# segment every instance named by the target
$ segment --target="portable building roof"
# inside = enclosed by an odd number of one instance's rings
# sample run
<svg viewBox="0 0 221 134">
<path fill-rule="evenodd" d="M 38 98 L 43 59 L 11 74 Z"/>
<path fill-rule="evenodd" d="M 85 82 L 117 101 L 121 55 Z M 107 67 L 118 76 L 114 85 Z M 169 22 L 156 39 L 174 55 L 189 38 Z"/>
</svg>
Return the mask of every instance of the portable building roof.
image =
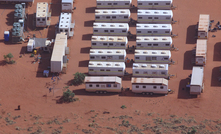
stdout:
<svg viewBox="0 0 221 134">
<path fill-rule="evenodd" d="M 167 80 L 163 78 L 138 78 L 132 77 L 131 83 L 134 84 L 155 84 L 160 85 L 158 84 L 163 85 L 168 85 L 168 80 Z"/>
<path fill-rule="evenodd" d="M 205 39 L 197 39 L 196 50 L 196 56 L 200 56 L 205 57 L 206 56 L 207 48 L 207 40 Z"/>
<path fill-rule="evenodd" d="M 128 9 L 104 9 L 106 10 L 102 9 L 96 9 L 95 11 L 95 15 L 108 15 L 112 14 L 115 15 L 113 14 L 117 15 L 121 14 L 122 15 L 126 15 L 130 14 L 130 10 Z"/>
<path fill-rule="evenodd" d="M 123 62 L 105 62 L 93 61 L 89 61 L 89 66 L 87 67 L 100 67 L 115 68 L 123 68 L 121 67 L 125 68 L 125 63 Z"/>
<path fill-rule="evenodd" d="M 97 2 L 100 1 L 108 1 L 106 2 L 111 1 L 117 1 L 115 2 L 122 1 L 130 1 L 131 2 L 133 0 L 97 0 Z"/>
<path fill-rule="evenodd" d="M 73 3 L 73 0 L 62 0 L 62 3 Z"/>
<path fill-rule="evenodd" d="M 136 24 L 136 29 L 171 29 L 172 31 L 172 25 L 170 24 Z"/>
<path fill-rule="evenodd" d="M 127 37 L 125 36 L 92 36 L 91 41 L 101 41 L 116 42 L 126 42 L 127 41 Z"/>
<path fill-rule="evenodd" d="M 137 63 L 133 63 L 133 69 L 138 69 L 143 70 L 141 69 L 148 70 L 168 70 L 168 64 L 149 64 Z"/>
<path fill-rule="evenodd" d="M 167 1 L 172 3 L 174 1 L 172 0 L 136 0 L 138 1 L 142 1 L 153 2 L 151 1 L 156 2 L 160 1 L 159 2 Z"/>
<path fill-rule="evenodd" d="M 172 44 L 172 38 L 167 36 L 163 37 L 164 36 L 160 37 L 151 37 L 145 36 L 147 37 L 141 36 L 137 36 L 136 38 L 136 42 L 171 42 Z"/>
<path fill-rule="evenodd" d="M 120 78 L 116 76 L 107 76 L 103 77 L 99 76 L 95 77 L 97 76 L 86 76 L 84 82 L 87 83 L 111 83 L 109 82 L 114 83 L 116 83 L 121 84 L 121 80 L 122 82 L 121 78 Z"/>
<path fill-rule="evenodd" d="M 135 50 L 135 55 L 155 55 L 168 56 L 169 55 L 170 57 L 171 53 L 170 50 Z"/>
<path fill-rule="evenodd" d="M 173 15 L 173 14 L 172 10 L 148 10 L 138 9 L 137 15 L 139 16 L 140 15 L 157 15 L 155 16 L 159 15 L 162 16 L 163 15 L 167 15 L 172 17 Z"/>
<path fill-rule="evenodd" d="M 128 23 L 94 23 L 93 26 L 93 28 L 111 28 L 116 29 L 129 28 L 129 27 Z"/>
<path fill-rule="evenodd" d="M 201 86 L 203 82 L 204 71 L 203 73 L 204 69 L 204 67 L 200 67 L 194 66 L 192 70 L 191 82 L 190 85 L 200 85 Z"/>
<path fill-rule="evenodd" d="M 66 29 L 70 28 L 71 22 L 72 17 L 71 19 L 71 13 L 61 13 L 60 16 L 59 24 L 59 28 L 66 28 Z"/>
<path fill-rule="evenodd" d="M 198 31 L 207 31 L 208 33 L 209 23 L 210 23 L 210 19 L 209 15 L 205 14 L 200 14 L 199 18 Z"/>
<path fill-rule="evenodd" d="M 38 2 L 37 5 L 36 17 L 46 17 L 47 15 L 48 7 L 48 3 L 46 2 Z"/>
<path fill-rule="evenodd" d="M 119 49 L 120 50 L 114 49 L 90 49 L 90 55 L 98 55 L 96 54 L 103 55 L 123 55 L 127 52 L 125 50 Z"/>
</svg>

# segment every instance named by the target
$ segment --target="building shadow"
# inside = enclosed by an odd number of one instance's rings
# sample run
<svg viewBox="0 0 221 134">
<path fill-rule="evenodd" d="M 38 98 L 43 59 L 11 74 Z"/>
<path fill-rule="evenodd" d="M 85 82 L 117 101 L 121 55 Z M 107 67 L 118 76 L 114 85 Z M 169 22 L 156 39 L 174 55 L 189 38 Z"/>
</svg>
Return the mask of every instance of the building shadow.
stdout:
<svg viewBox="0 0 221 134">
<path fill-rule="evenodd" d="M 214 52 L 213 57 L 213 61 L 221 61 L 221 42 L 217 42 L 214 46 Z"/>
<path fill-rule="evenodd" d="M 189 82 L 190 84 L 190 79 L 188 78 L 184 79 L 182 79 L 179 84 L 178 95 L 178 97 L 176 98 L 181 99 L 188 99 L 197 98 L 197 95 L 190 95 L 190 91 L 188 87 L 187 89 L 186 86 L 188 83 Z"/>
<path fill-rule="evenodd" d="M 7 14 L 7 16 L 6 20 L 7 20 L 6 24 L 9 26 L 12 26 L 14 22 L 14 13 L 16 12 L 13 11 Z"/>
<path fill-rule="evenodd" d="M 188 50 L 190 51 L 186 51 L 184 54 L 184 60 L 183 69 L 186 70 L 192 70 L 193 64 L 191 63 L 193 58 L 194 58 L 192 52 L 192 50 Z"/>
<path fill-rule="evenodd" d="M 49 40 L 54 39 L 55 39 L 56 33 L 56 27 L 55 26 L 57 25 L 50 25 L 48 28 L 47 36 L 46 36 Z M 43 36 L 43 38 L 44 38 L 44 37 Z"/>
<path fill-rule="evenodd" d="M 78 67 L 88 67 L 89 60 L 85 60 L 83 61 L 79 61 L 79 63 Z"/>
<path fill-rule="evenodd" d="M 61 10 L 61 2 L 52 2 L 56 0 L 52 0 L 51 4 L 50 5 L 51 7 L 50 8 L 51 16 L 60 16 Z M 54 10 L 51 10 L 52 9 Z"/>
<path fill-rule="evenodd" d="M 81 48 L 80 53 L 88 53 L 89 54 L 91 47 L 83 47 L 85 48 Z"/>
<path fill-rule="evenodd" d="M 0 4 L 0 9 L 15 9 L 15 4 L 9 3 L 7 4 Z M 6 1 L 7 0 L 5 0 L 5 1 Z"/>
<path fill-rule="evenodd" d="M 38 68 L 36 73 L 36 77 L 45 77 L 43 75 L 43 71 L 46 70 L 48 70 L 48 68 L 50 65 L 51 54 L 47 52 L 44 52 L 40 51 L 41 59 L 40 59 L 36 62 L 34 63 L 37 64 L 38 64 Z M 41 61 L 40 62 L 40 63 L 37 62 Z M 36 55 L 35 58 L 37 57 Z"/>
<path fill-rule="evenodd" d="M 96 7 L 90 7 L 86 8 L 86 13 L 95 13 L 95 11 Z"/>
<path fill-rule="evenodd" d="M 76 94 L 74 95 L 78 95 L 91 96 L 108 96 L 117 95 L 120 93 L 109 93 L 103 94 L 105 93 L 101 94 L 98 94 L 94 92 L 88 92 L 84 89 L 77 89 L 72 91 Z"/>
<path fill-rule="evenodd" d="M 8 63 L 4 60 L 1 60 L 0 62 L 0 66 L 4 66 Z"/>
<path fill-rule="evenodd" d="M 138 9 L 139 8 L 130 8 L 130 12 L 133 13 L 137 13 Z"/>
<path fill-rule="evenodd" d="M 28 14 L 27 17 L 27 21 L 26 22 L 28 23 L 24 24 L 27 26 L 27 29 L 35 30 L 36 26 L 35 19 L 35 15 L 37 14 Z"/>
<path fill-rule="evenodd" d="M 165 97 L 165 94 L 158 94 L 148 95 L 144 95 L 140 93 L 133 93 L 132 90 L 127 90 L 125 91 L 125 90 L 120 93 L 119 94 L 120 97 L 146 97 L 150 98 L 161 97 Z"/>
<path fill-rule="evenodd" d="M 134 35 L 126 36 L 128 37 L 128 41 L 136 41 L 136 34 L 132 34 Z"/>
<path fill-rule="evenodd" d="M 22 46 L 20 52 L 20 54 L 25 54 L 27 51 L 27 46 Z"/>
<path fill-rule="evenodd" d="M 194 37 L 197 37 L 197 28 L 196 30 L 197 25 L 190 25 L 187 29 L 186 42 L 186 44 L 196 44 L 196 38 Z"/>
<path fill-rule="evenodd" d="M 214 67 L 212 70 L 211 82 L 211 86 L 213 87 L 217 87 L 221 86 L 221 81 L 220 83 L 219 78 L 221 78 L 221 76 L 220 67 Z"/>
<path fill-rule="evenodd" d="M 93 20 L 89 20 L 91 21 L 85 21 L 84 24 L 85 27 L 93 27 L 93 23 L 96 21 Z"/>
<path fill-rule="evenodd" d="M 82 35 L 82 40 L 91 40 L 91 38 L 93 34 L 86 34 Z"/>
<path fill-rule="evenodd" d="M 138 23 L 129 23 L 129 27 L 136 27 L 136 24 Z"/>
</svg>

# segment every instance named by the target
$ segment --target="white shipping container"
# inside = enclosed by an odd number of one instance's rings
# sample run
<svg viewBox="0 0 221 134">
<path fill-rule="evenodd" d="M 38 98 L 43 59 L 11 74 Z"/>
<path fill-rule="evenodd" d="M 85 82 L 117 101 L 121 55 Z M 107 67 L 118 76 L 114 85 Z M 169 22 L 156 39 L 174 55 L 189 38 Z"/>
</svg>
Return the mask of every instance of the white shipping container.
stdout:
<svg viewBox="0 0 221 134">
<path fill-rule="evenodd" d="M 200 67 L 194 66 L 192 70 L 192 73 L 190 85 L 190 94 L 193 95 L 199 95 L 203 92 L 204 88 L 204 82 L 203 84 L 204 74 L 204 67 Z"/>
<path fill-rule="evenodd" d="M 140 9 L 158 9 L 162 10 L 163 9 L 167 10 L 173 8 L 173 3 L 172 5 L 173 0 L 137 0 L 137 8 Z"/>
<path fill-rule="evenodd" d="M 170 24 L 136 24 L 136 28 L 137 36 L 171 36 L 172 29 L 172 25 Z"/>
<path fill-rule="evenodd" d="M 131 6 L 131 4 L 132 0 L 96 0 L 97 4 L 97 8 L 105 8 L 103 9 L 112 8 L 120 8 L 118 9 L 123 8 L 130 8 Z"/>
</svg>

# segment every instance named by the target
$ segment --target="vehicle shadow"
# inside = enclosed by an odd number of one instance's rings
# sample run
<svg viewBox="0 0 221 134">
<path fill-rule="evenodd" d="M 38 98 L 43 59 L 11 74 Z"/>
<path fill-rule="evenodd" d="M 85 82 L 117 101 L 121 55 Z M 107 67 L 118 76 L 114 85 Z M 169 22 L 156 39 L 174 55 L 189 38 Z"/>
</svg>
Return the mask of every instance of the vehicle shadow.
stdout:
<svg viewBox="0 0 221 134">
<path fill-rule="evenodd" d="M 213 61 L 221 61 L 221 42 L 217 42 L 214 46 L 214 52 L 213 57 Z"/>
<path fill-rule="evenodd" d="M 184 54 L 184 58 L 183 69 L 186 70 L 192 70 L 193 64 L 191 63 L 193 58 L 194 58 L 192 52 L 192 50 L 188 50 L 190 51 L 186 51 Z"/>
<path fill-rule="evenodd" d="M 197 98 L 197 96 L 195 95 L 190 95 L 190 90 L 187 88 L 186 87 L 187 84 L 190 83 L 190 79 L 188 78 L 184 79 L 182 79 L 179 84 L 178 97 L 176 98 L 181 99 L 188 99 Z"/>
<path fill-rule="evenodd" d="M 186 44 L 196 44 L 196 39 L 195 38 L 197 35 L 196 26 L 198 25 L 190 25 L 187 29 L 186 42 Z"/>
<path fill-rule="evenodd" d="M 215 67 L 212 69 L 211 82 L 211 86 L 213 87 L 217 87 L 221 86 L 221 81 L 220 83 L 219 78 L 221 78 L 221 76 L 220 67 Z"/>
</svg>

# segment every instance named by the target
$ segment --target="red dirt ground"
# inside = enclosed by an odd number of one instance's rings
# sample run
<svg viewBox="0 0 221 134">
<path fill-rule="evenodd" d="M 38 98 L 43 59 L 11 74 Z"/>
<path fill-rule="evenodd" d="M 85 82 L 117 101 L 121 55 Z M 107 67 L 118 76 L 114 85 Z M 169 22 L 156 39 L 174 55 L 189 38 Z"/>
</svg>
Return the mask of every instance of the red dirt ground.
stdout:
<svg viewBox="0 0 221 134">
<path fill-rule="evenodd" d="M 94 20 L 95 0 L 77 0 L 73 5 L 77 8 L 72 15 L 76 25 L 74 30 L 75 34 L 73 38 L 68 39 L 68 45 L 70 49 L 69 61 L 67 70 L 67 74 L 63 74 L 55 87 L 54 96 L 53 92 L 49 93 L 46 83 L 51 83 L 51 78 L 42 78 L 42 72 L 49 64 L 50 54 L 44 54 L 43 63 L 39 64 L 32 64 L 33 58 L 29 58 L 30 54 L 26 54 L 21 58 L 19 58 L 20 53 L 25 53 L 25 47 L 27 43 L 17 44 L 4 44 L 3 37 L 3 31 L 12 29 L 14 6 L 4 5 L 0 5 L 0 14 L 1 20 L 0 25 L 0 33 L 1 37 L 0 42 L 0 92 L 1 116 L 6 117 L 6 113 L 13 115 L 21 115 L 21 118 L 16 120 L 16 124 L 11 125 L 7 125 L 3 119 L 0 119 L 0 133 L 29 133 L 26 131 L 22 132 L 18 132 L 15 127 L 27 128 L 33 126 L 30 115 L 40 115 L 43 121 L 49 120 L 55 117 L 63 119 L 68 118 L 72 119 L 71 124 L 65 125 L 63 132 L 73 132 L 84 133 L 79 129 L 88 129 L 89 119 L 92 115 L 90 110 L 95 110 L 101 117 L 98 124 L 109 125 L 114 125 L 115 121 L 107 123 L 106 120 L 102 120 L 101 118 L 124 115 L 134 115 L 134 111 L 138 110 L 144 113 L 157 113 L 162 118 L 168 118 L 172 115 L 176 115 L 180 117 L 193 116 L 198 122 L 207 119 L 215 120 L 221 118 L 220 88 L 221 84 L 217 81 L 220 75 L 219 68 L 221 64 L 221 40 L 220 42 L 221 31 L 209 33 L 207 61 L 205 68 L 205 92 L 196 98 L 190 96 L 188 90 L 182 90 L 187 82 L 186 78 L 190 74 L 192 69 L 191 60 L 192 55 L 191 51 L 195 46 L 195 26 L 199 18 L 199 14 L 210 14 L 211 20 L 215 20 L 214 26 L 220 18 L 220 0 L 190 0 L 174 1 L 174 5 L 179 7 L 173 11 L 174 15 L 174 20 L 178 20 L 178 23 L 173 25 L 173 33 L 179 36 L 173 39 L 174 44 L 180 50 L 172 53 L 172 59 L 177 62 L 169 68 L 170 74 L 176 74 L 176 77 L 169 80 L 169 88 L 175 91 L 174 93 L 166 96 L 148 96 L 136 95 L 132 93 L 99 95 L 85 92 L 84 85 L 76 86 L 69 86 L 70 90 L 73 90 L 77 97 L 80 101 L 68 104 L 56 104 L 56 100 L 62 95 L 62 88 L 66 86 L 69 80 L 73 79 L 73 75 L 76 71 L 86 73 L 88 72 L 87 64 L 89 59 L 90 39 L 93 31 L 92 26 Z M 38 37 L 54 39 L 54 25 L 58 22 L 60 11 L 60 0 L 35 0 L 34 6 L 27 8 L 28 18 L 28 30 L 30 34 L 34 34 Z M 31 31 L 32 19 L 32 15 L 36 10 L 36 6 L 37 2 L 47 2 L 52 2 L 51 6 L 52 10 L 51 26 L 47 29 L 41 30 Z M 11 65 L 5 65 L 3 55 L 10 53 L 13 54 L 17 64 Z M 141 114 L 140 116 L 135 116 L 132 122 L 135 124 L 144 124 L 146 120 L 145 115 Z M 130 80 L 123 80 L 123 87 L 131 87 Z M 132 34 L 136 33 L 136 27 L 129 27 Z M 111 133 L 111 131 L 103 128 L 100 133 Z M 48 127 L 42 125 L 42 128 L 46 130 L 46 133 L 49 133 Z M 110 115 L 103 115 L 102 111 L 109 111 Z M 135 45 L 135 41 L 129 41 L 128 45 Z M 127 72 L 132 73 L 132 69 L 128 66 Z M 19 104 L 21 107 L 20 111 L 15 110 Z M 132 13 L 132 18 L 136 19 L 136 13 Z M 133 58 L 134 54 L 128 54 L 128 58 Z M 126 109 L 121 109 L 122 104 L 126 106 Z M 136 0 L 132 2 L 136 6 Z M 214 34 L 216 38 L 210 37 Z M 56 125 L 51 126 L 56 127 Z"/>
</svg>

